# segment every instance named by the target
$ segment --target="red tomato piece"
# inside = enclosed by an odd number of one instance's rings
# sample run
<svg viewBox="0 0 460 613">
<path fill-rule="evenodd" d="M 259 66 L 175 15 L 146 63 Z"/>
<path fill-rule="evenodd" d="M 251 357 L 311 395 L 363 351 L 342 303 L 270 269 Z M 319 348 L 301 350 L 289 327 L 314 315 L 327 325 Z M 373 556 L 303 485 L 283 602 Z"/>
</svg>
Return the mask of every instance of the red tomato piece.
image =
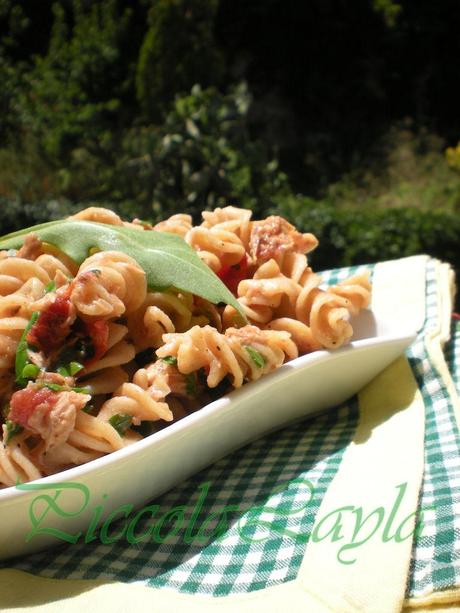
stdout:
<svg viewBox="0 0 460 613">
<path fill-rule="evenodd" d="M 29 428 L 29 420 L 38 405 L 47 405 L 47 410 L 50 410 L 58 400 L 58 395 L 51 390 L 45 387 L 39 387 L 33 384 L 24 389 L 14 392 L 10 401 L 10 411 L 8 415 L 8 419 L 26 428 Z"/>
<path fill-rule="evenodd" d="M 107 351 L 109 335 L 109 328 L 107 320 L 98 320 L 93 322 L 85 322 L 85 332 L 90 337 L 94 347 L 95 353 L 89 362 L 86 362 L 86 366 L 103 356 Z"/>
<path fill-rule="evenodd" d="M 217 275 L 221 280 L 234 295 L 236 295 L 239 282 L 247 277 L 247 273 L 248 265 L 247 257 L 245 254 L 242 259 L 238 264 L 231 266 L 224 266 L 218 271 Z"/>
<path fill-rule="evenodd" d="M 31 345 L 47 353 L 57 349 L 70 331 L 70 322 L 69 318 L 70 312 L 70 298 L 68 293 L 57 295 L 55 301 L 48 306 L 46 310 L 42 311 L 37 321 L 32 327 L 27 337 L 27 342 Z"/>
</svg>

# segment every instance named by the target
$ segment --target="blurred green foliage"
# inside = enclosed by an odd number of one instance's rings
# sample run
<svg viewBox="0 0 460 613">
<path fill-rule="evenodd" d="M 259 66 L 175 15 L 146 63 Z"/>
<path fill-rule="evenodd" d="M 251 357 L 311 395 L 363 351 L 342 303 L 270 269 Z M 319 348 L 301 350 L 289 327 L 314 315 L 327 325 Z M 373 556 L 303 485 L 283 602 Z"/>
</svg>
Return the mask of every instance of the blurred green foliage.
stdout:
<svg viewBox="0 0 460 613">
<path fill-rule="evenodd" d="M 190 94 L 176 98 L 173 106 L 161 126 L 150 125 L 129 131 L 123 143 L 123 155 L 119 176 L 124 178 L 119 190 L 125 200 L 135 195 L 136 203 L 145 214 L 159 218 L 170 214 L 186 211 L 198 218 L 201 210 L 231 203 L 253 209 L 255 213 L 261 215 L 274 201 L 274 197 L 289 191 L 286 175 L 279 170 L 276 160 L 271 158 L 266 146 L 260 141 L 251 139 L 247 123 L 247 116 L 250 98 L 245 84 L 241 84 L 225 95 L 212 88 L 204 90 L 198 85 L 193 87 Z"/>
<path fill-rule="evenodd" d="M 218 4 L 218 0 L 153 0 L 148 14 L 149 28 L 145 35 L 140 51 L 136 74 L 136 87 L 137 97 L 142 111 L 149 120 L 160 120 L 164 115 L 177 94 L 189 92 L 193 85 L 197 83 L 204 87 L 221 84 L 224 68 L 224 61 L 222 53 L 216 45 L 213 30 Z"/>
<path fill-rule="evenodd" d="M 252 0 L 80 0 L 0 1 L 0 233 L 54 218 L 91 204 L 108 205 L 124 215 L 156 220 L 178 212 L 188 211 L 198 220 L 201 209 L 231 204 L 252 208 L 257 218 L 272 212 L 283 214 L 301 228 L 317 233 L 322 245 L 313 259 L 315 267 L 323 268 L 398 257 L 424 251 L 450 261 L 459 268 L 460 163 L 460 116 L 452 85 L 458 79 L 451 58 L 460 54 L 460 42 L 455 25 L 460 18 L 460 5 L 452 0 L 437 4 L 407 0 L 363 0 L 350 7 L 339 0 Z"/>
<path fill-rule="evenodd" d="M 375 209 L 367 208 L 358 210 L 342 209 L 338 210 L 326 202 L 319 202 L 303 197 L 290 197 L 280 203 L 273 211 L 285 216 L 306 230 L 313 232 L 320 240 L 320 247 L 311 256 L 312 265 L 319 269 L 327 269 L 342 265 L 352 265 L 398 258 L 420 253 L 427 253 L 451 263 L 460 271 L 460 216 L 446 211 L 425 211 L 408 208 Z"/>
</svg>

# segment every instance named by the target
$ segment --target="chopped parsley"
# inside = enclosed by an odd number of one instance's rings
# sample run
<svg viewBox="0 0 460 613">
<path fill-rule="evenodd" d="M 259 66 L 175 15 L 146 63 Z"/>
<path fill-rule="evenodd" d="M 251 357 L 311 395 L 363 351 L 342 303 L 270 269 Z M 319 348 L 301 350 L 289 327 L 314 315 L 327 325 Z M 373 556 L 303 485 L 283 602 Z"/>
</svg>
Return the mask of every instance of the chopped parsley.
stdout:
<svg viewBox="0 0 460 613">
<path fill-rule="evenodd" d="M 33 312 L 31 317 L 25 329 L 24 330 L 16 350 L 15 364 L 16 382 L 23 386 L 27 385 L 27 380 L 23 376 L 23 372 L 25 368 L 29 363 L 27 336 L 32 327 L 36 322 L 39 316 L 39 312 Z"/>
<path fill-rule="evenodd" d="M 53 383 L 44 383 L 43 386 L 51 390 L 56 392 L 63 391 L 73 391 L 77 393 L 88 394 L 90 393 L 90 389 L 87 387 L 69 387 Z"/>
<path fill-rule="evenodd" d="M 6 426 L 7 434 L 5 443 L 8 444 L 16 434 L 19 434 L 23 429 L 22 425 L 17 424 L 10 420 L 7 420 L 5 424 Z"/>
<path fill-rule="evenodd" d="M 249 355 L 251 359 L 257 367 L 262 368 L 266 365 L 266 361 L 263 355 L 251 346 L 244 346 L 245 349 Z"/>
<path fill-rule="evenodd" d="M 40 371 L 40 368 L 36 365 L 32 363 L 29 363 L 23 368 L 22 373 L 22 378 L 27 380 L 36 378 Z"/>
<path fill-rule="evenodd" d="M 163 361 L 171 365 L 177 365 L 177 357 L 173 356 L 167 356 L 161 359 L 163 360 Z"/>
<path fill-rule="evenodd" d="M 54 280 L 51 280 L 45 287 L 45 293 L 47 293 L 54 292 L 56 289 L 56 284 Z"/>
<path fill-rule="evenodd" d="M 114 414 L 108 421 L 117 432 L 122 436 L 124 435 L 127 429 L 131 426 L 132 422 L 132 418 L 130 415 L 122 414 Z"/>
<path fill-rule="evenodd" d="M 57 372 L 62 376 L 66 377 L 67 376 L 73 376 L 79 372 L 84 369 L 84 367 L 81 363 L 74 361 L 67 365 L 57 367 Z"/>
</svg>

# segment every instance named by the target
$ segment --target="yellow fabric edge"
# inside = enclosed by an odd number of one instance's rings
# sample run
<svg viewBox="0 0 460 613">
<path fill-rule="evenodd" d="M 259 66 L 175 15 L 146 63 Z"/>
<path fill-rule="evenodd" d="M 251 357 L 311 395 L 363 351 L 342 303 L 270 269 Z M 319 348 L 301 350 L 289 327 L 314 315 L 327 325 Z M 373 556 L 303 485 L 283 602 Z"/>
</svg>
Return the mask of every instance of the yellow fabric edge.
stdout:
<svg viewBox="0 0 460 613">
<path fill-rule="evenodd" d="M 403 610 L 404 613 L 411 611 L 419 613 L 424 611 L 449 610 L 449 607 L 454 607 L 454 610 L 460 610 L 460 590 L 455 589 L 453 590 L 447 590 L 439 592 L 434 592 L 424 597 L 414 598 L 408 599 L 405 603 Z"/>
<path fill-rule="evenodd" d="M 449 264 L 436 261 L 437 297 L 440 304 L 441 317 L 438 322 L 438 326 L 427 335 L 425 341 L 427 350 L 432 362 L 442 380 L 451 399 L 457 426 L 460 432 L 460 400 L 452 377 L 447 365 L 442 347 L 449 339 L 450 335 L 451 314 L 456 290 L 454 273 Z M 404 612 L 412 610 L 419 612 L 424 611 L 460 610 L 460 585 L 457 589 L 433 592 L 424 596 L 407 599 L 405 603 Z M 441 608 L 437 605 L 446 605 Z"/>
<path fill-rule="evenodd" d="M 138 583 L 128 584 L 117 582 L 85 580 L 53 580 L 10 569 L 0 570 L 0 607 L 18 610 L 50 611 L 58 608 L 61 613 L 81 612 L 82 608 L 97 610 L 125 611 L 138 605 L 144 609 L 147 603 L 150 611 L 175 611 L 184 604 L 190 612 L 199 611 L 234 611 L 237 605 L 240 611 L 285 611 L 288 604 L 291 613 L 314 609 L 317 613 L 332 611 L 343 613 L 357 610 L 355 606 L 362 602 L 362 593 L 336 595 L 324 591 L 323 581 L 311 583 L 305 573 L 306 566 L 302 563 L 301 570 L 296 580 L 259 591 L 216 598 L 208 596 L 183 594 L 167 589 L 155 589 Z M 387 610 L 400 610 L 406 577 L 401 574 L 393 591 L 395 607 Z M 373 395 L 380 385 L 374 381 L 360 397 L 362 415 L 367 415 L 366 402 L 372 404 Z M 420 488 L 421 470 L 418 466 L 411 500 L 409 506 L 415 510 L 416 500 L 415 492 Z M 404 409 L 412 409 L 411 418 L 416 415 L 420 405 L 418 397 L 415 403 L 410 404 Z M 375 600 L 366 611 L 380 611 L 382 602 Z M 402 563 L 406 570 L 409 563 L 407 548 L 405 548 Z M 333 483 L 339 483 L 343 476 L 342 463 Z M 406 369 L 405 358 L 398 359 L 398 368 Z M 397 418 L 406 412 L 399 407 L 394 407 Z M 417 281 L 420 288 L 420 270 L 418 275 L 411 276 L 410 281 Z M 425 270 L 426 257 L 422 256 L 418 260 Z M 374 441 L 371 435 L 366 443 L 371 450 Z M 413 388 L 413 401 L 418 391 Z M 42 604 L 34 605 L 38 600 Z M 405 281 L 407 294 L 407 277 Z"/>
</svg>

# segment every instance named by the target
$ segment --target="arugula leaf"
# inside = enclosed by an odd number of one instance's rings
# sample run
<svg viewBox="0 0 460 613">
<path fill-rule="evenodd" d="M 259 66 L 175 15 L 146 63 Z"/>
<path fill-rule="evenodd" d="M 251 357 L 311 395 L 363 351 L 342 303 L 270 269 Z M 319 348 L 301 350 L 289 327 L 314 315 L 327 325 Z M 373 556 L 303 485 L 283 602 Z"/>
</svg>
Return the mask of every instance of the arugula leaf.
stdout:
<svg viewBox="0 0 460 613">
<path fill-rule="evenodd" d="M 130 415 L 122 414 L 114 414 L 108 421 L 121 436 L 123 436 L 128 428 L 129 428 L 132 422 L 132 418 Z"/>
<path fill-rule="evenodd" d="M 5 441 L 7 445 L 15 435 L 19 433 L 24 429 L 21 425 L 17 424 L 10 420 L 7 420 L 5 424 L 6 425 L 7 435 Z"/>
<path fill-rule="evenodd" d="M 0 249 L 18 248 L 22 245 L 25 235 L 33 231 L 39 239 L 55 246 L 65 253 L 77 263 L 81 265 L 92 249 L 121 251 L 134 258 L 146 273 L 149 288 L 156 290 L 163 290 L 173 287 L 179 290 L 193 293 L 215 304 L 223 303 L 232 305 L 246 319 L 243 309 L 234 296 L 208 266 L 202 262 L 196 253 L 182 238 L 173 234 L 154 231 L 143 231 L 123 226 L 115 226 L 79 220 L 60 220 L 39 225 L 6 235 L 0 239 Z"/>
<path fill-rule="evenodd" d="M 250 357 L 257 367 L 262 368 L 266 365 L 266 361 L 263 355 L 252 347 L 250 346 L 244 346 L 245 350 L 246 350 Z"/>
</svg>

